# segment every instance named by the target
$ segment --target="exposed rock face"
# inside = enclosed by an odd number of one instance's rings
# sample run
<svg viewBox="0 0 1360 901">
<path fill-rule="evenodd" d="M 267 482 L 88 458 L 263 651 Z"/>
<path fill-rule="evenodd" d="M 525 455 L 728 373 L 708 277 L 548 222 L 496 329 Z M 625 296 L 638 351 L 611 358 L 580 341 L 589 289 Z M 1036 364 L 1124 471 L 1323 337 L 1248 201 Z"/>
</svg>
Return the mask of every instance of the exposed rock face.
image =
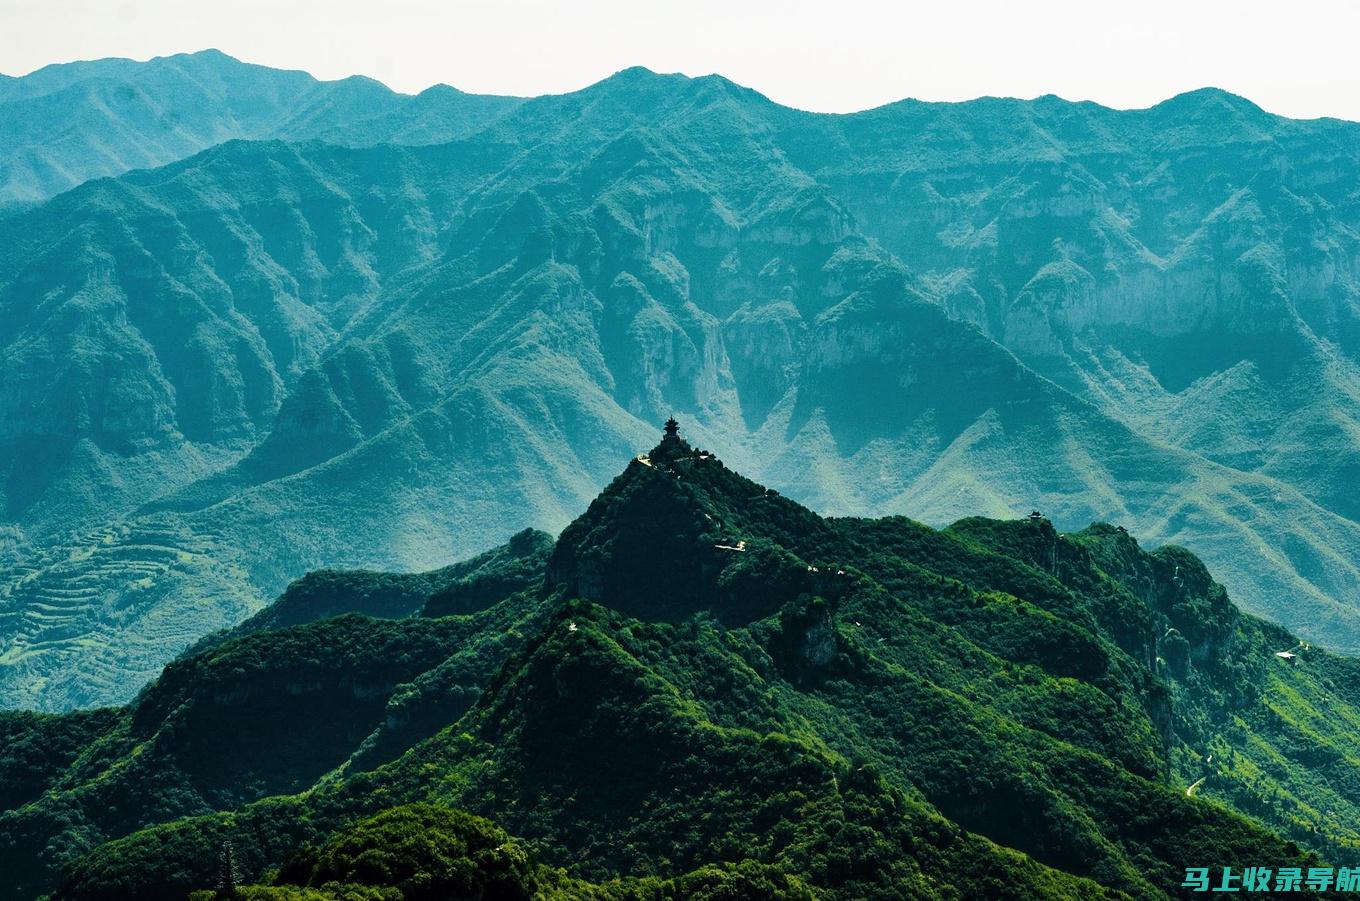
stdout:
<svg viewBox="0 0 1360 901">
<path fill-rule="evenodd" d="M 824 667 L 834 659 L 837 653 L 836 632 L 828 614 L 824 614 L 811 624 L 803 636 L 803 657 L 808 666 L 815 668 Z"/>
<path fill-rule="evenodd" d="M 730 362 L 733 379 L 742 386 L 741 400 L 744 419 L 753 428 L 764 422 L 771 410 L 799 380 L 808 339 L 808 326 L 794 305 L 786 301 L 778 301 L 757 307 L 745 303 L 724 321 L 722 337 Z"/>
<path fill-rule="evenodd" d="M 987 130 L 1020 111 L 1013 104 L 901 109 L 900 119 L 928 128 L 946 123 L 965 138 L 948 156 L 916 142 L 916 154 L 876 150 L 869 166 L 826 165 L 862 226 L 911 265 L 954 317 L 976 325 L 1036 368 L 1135 429 L 1224 464 L 1282 479 L 1325 508 L 1354 520 L 1358 502 L 1343 486 L 1354 478 L 1360 458 L 1346 433 L 1360 414 L 1354 390 L 1360 341 L 1360 250 L 1353 199 L 1335 178 L 1360 176 L 1356 156 L 1321 137 L 1350 128 L 1340 123 L 1317 130 L 1270 116 L 1240 98 L 1203 90 L 1138 113 L 1116 116 L 1045 102 L 1036 105 L 1008 148 L 988 139 Z M 1306 432 L 1328 462 L 1294 451 L 1293 435 Z M 885 189 L 884 172 L 900 172 Z"/>
<path fill-rule="evenodd" d="M 1173 678 L 1184 680 L 1189 678 L 1192 666 L 1192 650 L 1190 644 L 1179 631 L 1172 627 L 1166 633 L 1159 642 L 1159 654 L 1166 662 L 1170 673 Z"/>
</svg>

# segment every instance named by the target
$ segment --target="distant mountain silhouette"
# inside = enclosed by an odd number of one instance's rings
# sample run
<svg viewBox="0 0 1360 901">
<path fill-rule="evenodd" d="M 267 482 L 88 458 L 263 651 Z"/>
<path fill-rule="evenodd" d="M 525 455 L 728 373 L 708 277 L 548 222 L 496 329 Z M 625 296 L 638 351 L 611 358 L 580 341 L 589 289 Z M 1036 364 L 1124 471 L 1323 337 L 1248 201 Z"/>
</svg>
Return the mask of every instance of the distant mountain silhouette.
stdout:
<svg viewBox="0 0 1360 901">
<path fill-rule="evenodd" d="M 399 94 L 371 79 L 357 76 L 325 83 L 305 73 L 245 64 L 216 50 L 156 58 L 145 63 L 116 58 L 48 66 L 21 78 L 0 78 L 0 212 L 33 205 L 87 180 L 171 163 L 229 139 L 319 138 L 360 147 L 385 142 L 424 144 L 448 141 L 476 129 L 519 103 L 516 98 L 470 95 L 442 85 L 413 96 Z"/>
</svg>

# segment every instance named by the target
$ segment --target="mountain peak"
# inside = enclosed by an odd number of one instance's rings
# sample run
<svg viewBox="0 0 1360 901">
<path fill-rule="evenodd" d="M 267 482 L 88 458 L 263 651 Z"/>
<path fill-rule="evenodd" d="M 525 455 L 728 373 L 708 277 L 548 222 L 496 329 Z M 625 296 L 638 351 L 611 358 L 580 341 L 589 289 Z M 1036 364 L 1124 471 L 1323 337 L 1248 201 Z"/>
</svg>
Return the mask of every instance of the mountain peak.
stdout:
<svg viewBox="0 0 1360 901">
<path fill-rule="evenodd" d="M 749 621 L 764 615 L 787 598 L 786 587 L 800 585 L 807 567 L 785 549 L 802 546 L 826 531 L 826 523 L 812 512 L 729 469 L 713 453 L 693 447 L 680 435 L 678 422 L 672 417 L 665 425 L 660 443 L 648 453 L 638 455 L 560 536 L 549 563 L 548 585 L 567 595 L 588 598 L 640 619 L 677 621 L 704 610 L 727 622 Z M 753 588 L 741 574 L 758 571 L 766 589 Z"/>
<path fill-rule="evenodd" d="M 639 65 L 620 70 L 587 86 L 577 93 L 589 95 L 603 93 L 610 95 L 617 94 L 639 99 L 654 96 L 658 92 L 669 94 L 679 91 L 695 80 L 681 73 L 661 73 Z"/>
<path fill-rule="evenodd" d="M 239 59 L 215 47 L 210 47 L 199 50 L 170 55 L 164 58 L 181 58 L 192 59 L 207 62 L 218 62 L 241 63 Z"/>
<path fill-rule="evenodd" d="M 443 97 L 457 97 L 466 96 L 466 92 L 451 85 L 444 83 L 439 83 L 430 86 L 419 92 L 416 96 L 429 99 Z"/>
<path fill-rule="evenodd" d="M 1222 111 L 1252 118 L 1276 118 L 1247 98 L 1216 87 L 1203 87 L 1180 93 L 1154 105 L 1151 109 L 1156 111 L 1174 114 L 1179 117 L 1196 112 Z"/>
<path fill-rule="evenodd" d="M 677 76 L 670 74 L 660 73 L 645 66 L 635 65 L 622 69 L 603 79 L 599 83 L 615 81 L 622 83 L 658 78 L 672 78 Z"/>
</svg>

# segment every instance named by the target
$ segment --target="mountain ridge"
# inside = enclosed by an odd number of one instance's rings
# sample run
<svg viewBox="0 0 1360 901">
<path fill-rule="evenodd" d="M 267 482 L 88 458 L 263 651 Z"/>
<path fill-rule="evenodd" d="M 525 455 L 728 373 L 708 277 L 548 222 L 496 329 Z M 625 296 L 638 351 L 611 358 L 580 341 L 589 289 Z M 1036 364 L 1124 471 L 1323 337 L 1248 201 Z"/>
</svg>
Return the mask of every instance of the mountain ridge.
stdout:
<svg viewBox="0 0 1360 901">
<path fill-rule="evenodd" d="M 336 142 L 364 146 L 390 138 L 426 144 L 448 140 L 516 105 L 517 98 L 465 94 L 456 90 L 403 95 L 364 75 L 321 82 L 302 70 L 282 70 L 242 62 L 216 50 L 163 56 L 144 62 L 113 58 L 55 65 L 0 83 L 0 109 L 4 109 L 6 126 L 0 129 L 0 149 L 6 162 L 0 169 L 0 215 L 28 208 L 89 179 L 172 163 L 229 139 L 276 137 L 298 139 L 330 135 Z M 423 135 L 403 132 L 402 111 L 412 105 L 438 111 L 427 118 L 433 130 Z"/>
<path fill-rule="evenodd" d="M 7 608 L 4 703 L 63 707 L 126 698 L 177 650 L 255 610 L 307 569 L 428 568 L 483 550 L 526 524 L 555 533 L 613 475 L 598 464 L 639 446 L 654 420 L 677 411 L 701 443 L 779 490 L 831 514 L 902 513 L 940 525 L 980 511 L 1008 517 L 1039 507 L 1067 530 L 1101 519 L 1202 552 L 1239 600 L 1326 645 L 1354 646 L 1360 539 L 1346 487 L 1355 463 L 1355 226 L 1345 176 L 1359 165 L 1331 123 L 1283 123 L 1270 143 L 1211 109 L 1201 120 L 1014 101 L 829 117 L 799 114 L 726 85 L 636 72 L 578 93 L 526 100 L 452 144 L 350 148 L 311 142 L 228 143 L 168 167 L 87 185 L 0 224 L 13 250 L 0 260 L 3 360 L 34 378 L 0 384 L 9 430 Z M 76 666 L 89 641 L 118 657 L 138 634 L 154 634 L 164 656 L 124 671 L 79 671 L 63 697 L 45 696 L 45 673 Z M 81 563 L 90 546 L 148 527 L 194 560 L 117 544 Z M 133 595 L 114 564 L 122 554 L 155 579 Z"/>
</svg>

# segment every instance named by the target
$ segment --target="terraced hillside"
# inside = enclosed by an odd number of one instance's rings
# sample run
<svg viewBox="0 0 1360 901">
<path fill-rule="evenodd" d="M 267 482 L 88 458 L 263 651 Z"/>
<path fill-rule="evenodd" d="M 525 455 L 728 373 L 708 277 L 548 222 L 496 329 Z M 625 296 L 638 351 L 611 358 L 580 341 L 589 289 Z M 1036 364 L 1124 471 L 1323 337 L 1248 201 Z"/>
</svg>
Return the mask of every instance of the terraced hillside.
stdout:
<svg viewBox="0 0 1360 901">
<path fill-rule="evenodd" d="M 11 567 L 0 569 L 0 626 L 7 638 L 1 664 L 61 708 L 87 704 L 89 686 L 105 686 L 106 691 L 120 691 L 129 677 L 143 681 L 153 678 L 163 665 L 164 648 L 182 643 L 186 621 L 205 631 L 222 622 L 239 620 L 255 606 L 254 599 L 240 592 L 243 573 L 221 555 L 219 535 L 186 533 L 170 521 L 159 529 L 154 519 L 142 519 L 133 524 L 110 527 Z M 175 605 L 163 603 L 168 592 L 186 583 L 196 586 L 189 602 Z M 0 706 L 22 708 L 31 695 L 27 692 L 0 695 Z M 116 660 L 104 652 L 112 636 L 128 635 Z M 59 673 L 53 673 L 46 664 L 54 654 L 67 662 Z"/>
</svg>

